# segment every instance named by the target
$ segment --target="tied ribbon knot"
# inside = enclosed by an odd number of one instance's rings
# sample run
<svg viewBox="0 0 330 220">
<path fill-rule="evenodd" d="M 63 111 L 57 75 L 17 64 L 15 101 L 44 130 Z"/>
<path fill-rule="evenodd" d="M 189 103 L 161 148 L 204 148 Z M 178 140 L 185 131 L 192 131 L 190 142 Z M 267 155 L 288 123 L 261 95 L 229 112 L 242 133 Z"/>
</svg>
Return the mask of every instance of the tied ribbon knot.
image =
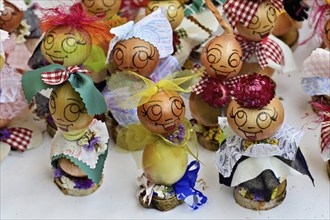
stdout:
<svg viewBox="0 0 330 220">
<path fill-rule="evenodd" d="M 260 65 L 263 69 L 268 66 L 268 59 L 270 59 L 275 62 L 275 63 L 280 65 L 283 63 L 284 59 L 284 55 L 282 50 L 278 44 L 274 41 L 268 37 L 259 42 L 250 41 L 237 34 L 234 35 L 236 35 L 236 39 L 240 44 L 241 48 L 243 52 L 243 58 L 242 58 L 244 62 L 249 60 L 252 56 L 254 54 L 256 54 L 257 59 Z"/>
<path fill-rule="evenodd" d="M 41 77 L 42 75 L 42 81 L 47 84 L 50 85 L 57 85 L 61 84 L 66 81 L 67 81 L 70 75 L 70 74 L 81 73 L 86 74 L 90 74 L 90 72 L 88 70 L 80 68 L 81 67 L 75 66 L 69 66 L 71 67 L 67 67 L 66 70 L 60 70 L 48 72 L 42 72 Z"/>
<path fill-rule="evenodd" d="M 5 128 L 1 130 L 0 131 L 0 141 L 1 141 L 8 144 L 13 148 L 19 151 L 24 152 L 25 149 L 27 149 L 27 145 L 29 144 L 32 137 L 32 131 L 28 129 L 20 127 L 14 127 L 10 128 Z"/>
</svg>

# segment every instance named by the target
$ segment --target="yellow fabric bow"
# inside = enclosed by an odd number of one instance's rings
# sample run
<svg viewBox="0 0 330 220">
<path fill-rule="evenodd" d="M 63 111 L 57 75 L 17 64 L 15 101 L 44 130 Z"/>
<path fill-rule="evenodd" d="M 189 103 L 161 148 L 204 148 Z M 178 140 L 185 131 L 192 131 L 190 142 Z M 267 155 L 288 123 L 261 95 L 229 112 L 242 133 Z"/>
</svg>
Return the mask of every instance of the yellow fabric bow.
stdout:
<svg viewBox="0 0 330 220">
<path fill-rule="evenodd" d="M 191 92 L 191 86 L 195 85 L 198 81 L 204 70 L 203 67 L 195 70 L 186 70 L 173 73 L 168 75 L 158 82 L 156 83 L 151 80 L 131 71 L 118 72 L 109 77 L 107 84 L 110 91 L 112 97 L 114 97 L 114 103 L 122 109 L 132 109 L 144 104 L 154 95 L 160 90 L 171 91 L 176 91 L 179 93 Z"/>
</svg>

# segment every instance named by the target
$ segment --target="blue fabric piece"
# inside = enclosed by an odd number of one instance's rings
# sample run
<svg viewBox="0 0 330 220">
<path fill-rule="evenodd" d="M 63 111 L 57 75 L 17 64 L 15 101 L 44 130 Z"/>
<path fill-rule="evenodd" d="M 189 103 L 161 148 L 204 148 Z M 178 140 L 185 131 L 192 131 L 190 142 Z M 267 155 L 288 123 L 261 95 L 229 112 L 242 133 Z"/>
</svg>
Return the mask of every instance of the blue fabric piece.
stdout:
<svg viewBox="0 0 330 220">
<path fill-rule="evenodd" d="M 310 77 L 312 78 L 303 78 L 301 83 L 304 91 L 307 94 L 311 96 L 318 95 L 326 95 L 330 96 L 330 78 L 314 77 Z"/>
<path fill-rule="evenodd" d="M 197 178 L 200 167 L 200 163 L 196 161 L 192 161 L 188 166 L 186 171 L 184 175 L 179 181 L 172 185 L 176 193 L 179 200 L 184 200 L 189 206 L 195 210 L 199 208 L 199 207 L 207 202 L 207 197 L 205 196 L 199 191 L 194 188 Z M 188 204 L 186 200 L 189 196 L 193 196 L 193 204 Z M 194 166 L 195 166 L 192 170 L 190 169 Z"/>
</svg>

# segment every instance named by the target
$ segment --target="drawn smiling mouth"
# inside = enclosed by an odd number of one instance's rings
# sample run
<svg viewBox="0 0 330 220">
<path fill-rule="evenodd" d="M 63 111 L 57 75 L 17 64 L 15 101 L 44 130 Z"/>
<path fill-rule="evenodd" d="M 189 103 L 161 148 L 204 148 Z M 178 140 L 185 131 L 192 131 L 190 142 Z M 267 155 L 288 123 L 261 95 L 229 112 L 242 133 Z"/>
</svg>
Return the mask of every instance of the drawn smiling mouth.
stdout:
<svg viewBox="0 0 330 220">
<path fill-rule="evenodd" d="M 72 126 L 73 126 L 73 124 L 65 125 L 57 123 L 56 122 L 56 126 L 59 127 L 57 128 L 65 132 L 68 132 L 69 131 L 69 127 Z"/>
<path fill-rule="evenodd" d="M 262 133 L 262 131 L 254 132 L 245 131 L 239 128 L 238 129 L 243 132 L 246 138 L 251 141 L 255 141 L 257 138 L 257 134 Z"/>
<path fill-rule="evenodd" d="M 68 57 L 67 56 L 63 57 L 58 57 L 51 55 L 47 53 L 46 53 L 50 58 L 51 59 L 53 63 L 63 65 L 64 63 L 64 59 Z"/>
<path fill-rule="evenodd" d="M 176 122 L 174 120 L 173 122 L 165 124 L 157 124 L 157 123 L 154 125 L 158 126 L 156 125 L 163 126 L 164 130 L 169 131 L 170 131 L 174 130 L 176 126 Z"/>
<path fill-rule="evenodd" d="M 267 30 L 262 32 L 258 32 L 254 31 L 253 34 L 255 34 L 255 33 L 260 35 L 261 38 L 265 38 L 269 36 L 270 34 L 270 30 L 273 28 L 271 28 Z"/>
<path fill-rule="evenodd" d="M 216 76 L 220 77 L 224 77 L 225 78 L 229 76 L 230 74 L 235 73 L 237 72 L 235 70 L 231 71 L 221 71 L 215 68 L 211 65 L 210 67 L 214 70 Z"/>
</svg>

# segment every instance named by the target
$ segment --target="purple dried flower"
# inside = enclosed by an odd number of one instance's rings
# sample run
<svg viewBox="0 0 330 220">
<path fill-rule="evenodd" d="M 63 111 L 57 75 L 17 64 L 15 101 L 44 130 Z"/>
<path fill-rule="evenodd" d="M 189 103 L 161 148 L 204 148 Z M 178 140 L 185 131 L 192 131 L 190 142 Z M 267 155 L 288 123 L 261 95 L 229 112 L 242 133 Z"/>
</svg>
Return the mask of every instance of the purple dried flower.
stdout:
<svg viewBox="0 0 330 220">
<path fill-rule="evenodd" d="M 57 179 L 60 179 L 63 175 L 64 173 L 60 167 L 56 167 L 55 169 L 54 167 L 53 173 L 53 177 Z"/>
<path fill-rule="evenodd" d="M 47 118 L 47 120 L 50 124 L 54 124 L 54 121 L 51 115 L 50 114 Z"/>
<path fill-rule="evenodd" d="M 84 145 L 84 148 L 88 151 L 89 151 L 93 150 L 95 145 L 100 141 L 100 137 L 98 136 L 94 136 L 89 142 L 89 144 Z"/>
<path fill-rule="evenodd" d="M 180 143 L 184 140 L 185 134 L 185 128 L 183 124 L 181 124 L 177 127 L 179 128 L 174 132 L 166 137 L 167 139 L 173 143 Z"/>
<path fill-rule="evenodd" d="M 180 124 L 178 128 L 179 130 L 179 134 L 178 138 L 179 142 L 182 142 L 184 140 L 185 134 L 185 128 L 183 124 Z"/>
<path fill-rule="evenodd" d="M 167 135 L 167 139 L 172 142 L 174 141 L 174 136 L 173 135 L 169 135 L 168 137 Z"/>
<path fill-rule="evenodd" d="M 0 132 L 0 141 L 2 141 L 6 140 L 10 137 L 11 133 L 9 129 L 5 128 L 3 129 L 1 129 Z"/>
<path fill-rule="evenodd" d="M 75 182 L 75 187 L 73 188 L 80 189 L 87 189 L 91 188 L 94 184 L 94 182 L 92 180 L 88 179 L 81 179 L 75 178 L 77 179 L 73 179 L 74 184 Z"/>
<path fill-rule="evenodd" d="M 264 201 L 264 200 L 263 196 L 255 193 L 253 195 L 253 200 L 256 201 Z"/>
</svg>

